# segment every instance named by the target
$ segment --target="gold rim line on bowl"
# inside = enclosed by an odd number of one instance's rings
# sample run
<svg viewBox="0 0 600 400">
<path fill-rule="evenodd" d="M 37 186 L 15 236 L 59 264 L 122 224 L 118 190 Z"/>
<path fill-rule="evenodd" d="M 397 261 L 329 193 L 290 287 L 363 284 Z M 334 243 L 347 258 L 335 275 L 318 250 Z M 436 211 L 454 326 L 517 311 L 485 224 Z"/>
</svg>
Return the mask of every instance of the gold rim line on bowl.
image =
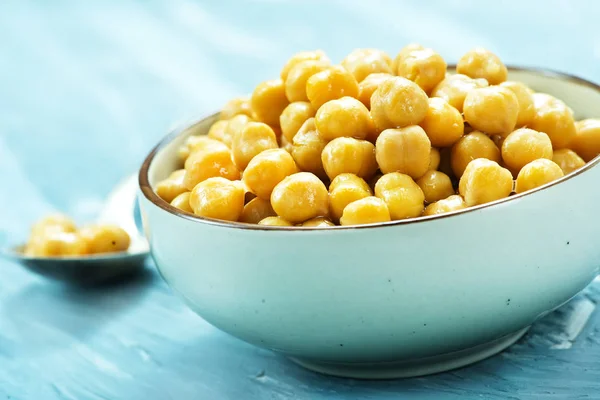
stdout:
<svg viewBox="0 0 600 400">
<path fill-rule="evenodd" d="M 600 155 L 589 161 L 582 167 L 556 180 L 531 190 L 491 202 L 441 214 L 428 216 L 422 216 L 380 223 L 343 226 L 333 226 L 325 228 L 293 226 L 289 227 L 271 226 L 225 221 L 197 216 L 189 213 L 183 212 L 162 199 L 155 193 L 150 184 L 148 174 L 150 166 L 156 155 L 174 139 L 187 129 L 207 119 L 215 118 L 219 113 L 217 112 L 205 117 L 180 126 L 173 130 L 154 147 L 145 159 L 139 171 L 139 186 L 144 196 L 151 202 L 162 209 L 181 218 L 208 224 L 235 229 L 281 231 L 317 231 L 367 229 L 417 223 L 445 218 L 476 211 L 519 199 L 525 196 L 529 196 L 580 175 L 600 163 Z M 520 72 L 527 72 L 571 82 L 588 87 L 600 93 L 600 85 L 573 75 L 549 69 L 530 67 L 507 66 L 509 71 Z M 456 65 L 448 65 L 448 69 L 454 69 Z"/>
</svg>

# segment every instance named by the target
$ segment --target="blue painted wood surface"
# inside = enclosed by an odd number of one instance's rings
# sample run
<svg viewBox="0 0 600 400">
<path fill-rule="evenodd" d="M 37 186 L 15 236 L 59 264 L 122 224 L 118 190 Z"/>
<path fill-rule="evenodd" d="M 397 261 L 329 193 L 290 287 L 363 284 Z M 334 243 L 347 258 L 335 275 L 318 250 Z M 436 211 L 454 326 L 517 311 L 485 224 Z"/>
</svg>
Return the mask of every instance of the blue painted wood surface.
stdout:
<svg viewBox="0 0 600 400">
<path fill-rule="evenodd" d="M 600 4 L 595 1 L 422 1 L 203 1 L 174 0 L 130 1 L 9 1 L 0 1 L 0 246 L 24 239 L 30 222 L 52 210 L 64 210 L 83 222 L 94 217 L 111 188 L 125 175 L 135 171 L 149 150 L 176 121 L 212 112 L 233 95 L 250 92 L 257 82 L 277 75 L 286 58 L 300 49 L 322 48 L 336 61 L 355 47 L 380 47 L 393 54 L 407 42 L 418 42 L 436 49 L 451 62 L 474 45 L 483 45 L 497 52 L 507 63 L 554 68 L 600 82 L 600 30 L 597 26 Z M 0 259 L 0 399 L 312 399 L 535 399 L 600 398 L 600 289 L 598 282 L 558 311 L 544 318 L 520 341 L 504 353 L 467 368 L 434 376 L 400 381 L 370 382 L 329 378 L 302 369 L 271 352 L 257 349 L 219 332 L 192 313 L 170 291 L 148 264 L 148 273 L 136 280 L 93 290 L 79 290 L 52 284 Z"/>
</svg>

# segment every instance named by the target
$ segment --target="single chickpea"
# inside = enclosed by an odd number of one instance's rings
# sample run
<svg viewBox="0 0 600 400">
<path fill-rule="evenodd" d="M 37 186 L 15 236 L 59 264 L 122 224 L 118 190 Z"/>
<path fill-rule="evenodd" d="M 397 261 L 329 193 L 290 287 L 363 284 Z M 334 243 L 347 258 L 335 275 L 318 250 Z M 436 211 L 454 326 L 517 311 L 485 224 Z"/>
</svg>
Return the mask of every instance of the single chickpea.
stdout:
<svg viewBox="0 0 600 400">
<path fill-rule="evenodd" d="M 584 161 L 588 162 L 600 154 L 600 119 L 586 119 L 577 122 L 575 125 L 576 129 L 576 133 L 570 142 L 570 146 Z"/>
<path fill-rule="evenodd" d="M 577 153 L 572 150 L 568 149 L 561 149 L 553 152 L 553 156 L 552 160 L 560 167 L 565 175 L 566 175 L 584 166 L 585 162 Z"/>
<path fill-rule="evenodd" d="M 309 100 L 313 107 L 317 109 L 330 100 L 338 99 L 347 96 L 355 98 L 358 94 L 358 83 L 353 75 L 341 66 L 332 66 L 311 76 L 307 81 L 306 86 L 306 93 Z"/>
<path fill-rule="evenodd" d="M 356 49 L 346 56 L 342 62 L 341 65 L 354 76 L 359 83 L 371 74 L 378 73 L 392 74 L 393 72 L 391 68 L 393 62 L 389 55 L 382 50 L 366 48 L 367 49 Z"/>
<path fill-rule="evenodd" d="M 101 224 L 97 225 L 93 225 L 82 228 L 79 233 L 82 238 L 86 243 L 88 252 L 92 254 L 118 252 L 126 251 L 129 247 L 131 242 L 129 234 L 123 229 L 118 226 L 109 224 Z"/>
<path fill-rule="evenodd" d="M 242 114 L 252 117 L 252 110 L 249 97 L 245 96 L 234 98 L 227 102 L 223 107 L 220 113 L 220 120 L 227 120 L 232 118 L 237 115 Z"/>
<path fill-rule="evenodd" d="M 243 181 L 250 191 L 254 193 L 260 198 L 266 200 L 270 199 L 272 191 L 276 185 L 288 176 L 298 172 L 295 161 L 289 153 L 282 149 L 270 149 L 262 152 L 252 159 L 243 173 Z"/>
<path fill-rule="evenodd" d="M 334 221 L 339 221 L 346 206 L 355 201 L 372 195 L 371 187 L 361 178 L 353 174 L 345 173 L 339 175 L 333 179 L 329 187 L 330 197 L 330 214 Z"/>
<path fill-rule="evenodd" d="M 534 102 L 535 114 L 529 125 L 530 128 L 545 133 L 550 137 L 554 149 L 566 148 L 577 135 L 573 114 L 571 110 L 564 102 L 546 94 L 538 93 L 532 95 Z"/>
<path fill-rule="evenodd" d="M 252 109 L 253 116 L 258 120 L 272 126 L 279 126 L 279 116 L 289 103 L 286 96 L 286 87 L 281 79 L 275 79 L 260 83 L 255 89 L 252 95 L 250 104 Z"/>
<path fill-rule="evenodd" d="M 190 192 L 184 192 L 177 196 L 172 200 L 170 204 L 175 207 L 185 212 L 192 213 L 193 213 L 193 211 L 189 203 Z"/>
<path fill-rule="evenodd" d="M 233 140 L 231 150 L 235 164 L 240 170 L 244 170 L 252 159 L 260 153 L 266 150 L 278 148 L 277 138 L 272 128 L 266 124 L 259 122 L 249 122 Z"/>
<path fill-rule="evenodd" d="M 190 191 L 199 183 L 209 178 L 216 177 L 222 177 L 229 180 L 236 180 L 240 178 L 240 173 L 233 161 L 231 150 L 227 146 L 223 145 L 200 149 L 192 153 L 185 163 L 185 174 L 183 178 L 183 189 L 170 199 L 164 198 L 167 201 L 172 201 L 176 195 L 180 194 L 186 191 Z M 159 194 L 157 186 L 157 194 Z"/>
<path fill-rule="evenodd" d="M 172 173 L 168 178 L 158 183 L 155 189 L 156 194 L 162 199 L 170 203 L 176 197 L 182 193 L 188 191 L 185 184 L 185 170 L 177 170 Z"/>
<path fill-rule="evenodd" d="M 424 208 L 424 195 L 421 189 L 413 180 L 410 176 L 397 172 L 393 172 L 384 175 L 378 180 L 375 186 L 375 195 L 387 204 L 392 221 L 420 216 Z"/>
<path fill-rule="evenodd" d="M 387 222 L 391 220 L 390 212 L 388 206 L 384 200 L 373 196 L 369 196 L 355 201 L 351 203 L 343 210 L 343 214 L 340 220 L 340 224 L 344 226 L 351 225 L 356 225 L 376 223 Z"/>
<path fill-rule="evenodd" d="M 335 224 L 326 218 L 322 217 L 317 217 L 312 219 L 311 219 L 301 224 L 303 225 L 300 226 L 307 227 L 312 227 L 325 228 L 331 226 L 335 226 Z"/>
<path fill-rule="evenodd" d="M 465 75 L 459 74 L 455 74 L 447 77 L 435 87 L 431 93 L 431 97 L 438 97 L 445 100 L 452 106 L 462 113 L 465 99 L 468 93 L 473 89 L 487 87 L 489 83 L 484 79 L 473 79 Z"/>
<path fill-rule="evenodd" d="M 314 51 L 306 51 L 300 52 L 291 57 L 287 62 L 283 68 L 280 75 L 281 79 L 285 82 L 287 78 L 290 71 L 298 64 L 305 61 L 322 61 L 330 65 L 330 60 L 322 50 L 316 50 Z"/>
<path fill-rule="evenodd" d="M 421 45 L 416 43 L 412 43 L 402 48 L 396 56 L 392 63 L 392 74 L 397 74 L 398 66 L 400 63 L 406 56 L 414 51 L 418 50 L 422 50 L 426 49 Z"/>
<path fill-rule="evenodd" d="M 457 67 L 457 72 L 468 76 L 472 78 L 482 78 L 487 80 L 492 85 L 496 85 L 506 81 L 508 73 L 507 69 L 498 56 L 486 49 L 478 47 L 469 51 L 458 60 Z"/>
<path fill-rule="evenodd" d="M 283 111 L 280 117 L 280 125 L 283 137 L 290 143 L 293 141 L 293 137 L 298 131 L 304 122 L 308 119 L 315 116 L 316 111 L 309 102 L 305 102 L 294 102 L 289 104 Z"/>
<path fill-rule="evenodd" d="M 194 187 L 190 194 L 189 203 L 195 215 L 221 220 L 230 221 L 238 221 L 243 211 L 245 193 L 243 184 L 239 181 L 231 181 L 225 178 L 219 177 L 212 177 L 201 182 Z"/>
<path fill-rule="evenodd" d="M 519 105 L 519 111 L 516 126 L 518 127 L 522 127 L 530 124 L 535 114 L 535 109 L 532 95 L 529 91 L 529 88 L 521 82 L 507 81 L 500 84 L 501 87 L 504 87 L 512 91 L 516 95 Z"/>
<path fill-rule="evenodd" d="M 305 172 L 300 172 L 291 175 L 282 180 L 273 190 L 271 197 L 271 204 L 277 215 L 293 223 L 300 223 L 319 216 L 323 216 L 327 215 L 329 205 L 328 192 L 324 184 L 318 177 L 311 173 Z"/>
<path fill-rule="evenodd" d="M 428 171 L 420 178 L 416 182 L 421 189 L 424 195 L 426 203 L 433 203 L 450 196 L 454 194 L 454 189 L 451 180 L 448 175 L 438 171 L 432 171 Z"/>
<path fill-rule="evenodd" d="M 271 216 L 265 218 L 258 223 L 258 225 L 271 226 L 294 226 L 292 223 L 280 217 L 276 216 Z"/>
<path fill-rule="evenodd" d="M 440 164 L 441 159 L 440 152 L 437 148 L 433 147 L 432 146 L 430 153 L 430 160 L 428 168 L 429 171 L 437 171 Z"/>
<path fill-rule="evenodd" d="M 25 253 L 27 256 L 42 257 L 79 256 L 89 254 L 87 243 L 79 233 L 75 232 L 68 232 L 57 230 L 49 230 L 39 237 L 26 248 Z"/>
<path fill-rule="evenodd" d="M 416 125 L 398 129 L 385 129 L 379 136 L 376 142 L 376 160 L 381 171 L 385 174 L 392 172 L 400 172 L 408 175 L 415 179 L 423 176 L 428 169 L 430 161 L 431 145 L 430 141 L 425 132 L 420 126 Z"/>
<path fill-rule="evenodd" d="M 374 73 L 369 75 L 363 80 L 359 83 L 358 88 L 359 90 L 357 98 L 360 101 L 369 109 L 371 108 L 371 96 L 375 91 L 384 81 L 393 76 L 393 75 L 386 73 Z"/>
<path fill-rule="evenodd" d="M 557 164 L 550 160 L 546 159 L 538 159 L 529 163 L 522 168 L 517 177 L 515 190 L 518 194 L 533 189 L 551 182 L 564 176 L 562 169 Z"/>
<path fill-rule="evenodd" d="M 509 134 L 503 141 L 501 149 L 502 158 L 507 168 L 516 173 L 524 166 L 533 160 L 541 158 L 552 159 L 553 155 L 552 144 L 549 137 L 545 133 L 526 128 L 520 128 Z"/>
<path fill-rule="evenodd" d="M 480 132 L 475 131 L 464 136 L 452 146 L 450 157 L 451 167 L 454 174 L 458 179 L 462 176 L 467 166 L 472 160 L 480 158 L 485 158 L 498 163 L 502 160 L 500 151 L 491 138 Z"/>
<path fill-rule="evenodd" d="M 465 121 L 469 123 L 474 129 L 482 131 L 489 135 L 499 134 L 500 135 L 505 135 L 513 131 L 516 125 L 519 109 L 519 104 L 516 95 L 510 90 L 506 88 L 498 86 L 491 86 L 471 90 L 466 96 L 463 107 Z"/>
<path fill-rule="evenodd" d="M 304 101 L 309 101 L 307 93 L 307 82 L 311 76 L 330 67 L 330 62 L 323 60 L 309 60 L 307 61 L 303 61 L 297 64 L 290 70 L 285 82 L 285 93 L 289 102 Z"/>
<path fill-rule="evenodd" d="M 512 191 L 513 185 L 513 178 L 510 171 L 500 166 L 497 162 L 482 158 L 480 158 L 470 161 L 460 179 L 459 186 L 459 193 L 464 197 L 466 206 L 473 206 L 490 202 L 504 198 L 509 196 Z"/>
<path fill-rule="evenodd" d="M 322 178 L 326 178 L 326 174 L 322 163 L 321 156 L 323 150 L 327 143 L 316 129 L 315 118 L 309 118 L 302 126 L 293 138 L 291 154 L 299 168 L 304 171 L 312 173 Z"/>
<path fill-rule="evenodd" d="M 421 87 L 427 93 L 431 92 L 445 77 L 447 65 L 443 58 L 432 49 L 426 48 L 409 51 L 402 57 L 398 60 L 396 74 L 411 80 Z"/>
<path fill-rule="evenodd" d="M 364 179 L 369 179 L 374 175 L 378 168 L 377 161 L 375 155 L 375 146 L 370 142 L 347 137 L 340 137 L 328 143 L 323 149 L 321 157 L 323 166 L 328 177 L 333 179 L 340 174 L 345 173 L 352 173 Z"/>
<path fill-rule="evenodd" d="M 341 137 L 353 137 L 359 139 L 364 139 L 373 134 L 375 130 L 368 109 L 359 101 L 350 97 L 345 97 L 329 101 L 319 108 L 316 114 L 315 121 L 316 127 L 319 133 L 324 140 L 329 141 Z"/>
<path fill-rule="evenodd" d="M 277 216 L 271 205 L 269 200 L 262 199 L 257 197 L 247 203 L 243 208 L 243 210 L 239 220 L 241 222 L 256 224 L 268 217 L 272 217 Z"/>
<path fill-rule="evenodd" d="M 453 195 L 428 205 L 425 209 L 423 215 L 427 216 L 430 215 L 436 215 L 450 212 L 465 209 L 466 205 L 464 199 L 459 195 Z"/>
<path fill-rule="evenodd" d="M 429 138 L 432 146 L 443 147 L 447 147 L 452 145 L 463 136 L 464 130 L 464 124 L 462 116 L 458 110 L 447 103 L 444 99 L 434 97 L 429 99 L 429 107 L 426 115 L 424 119 L 420 124 Z"/>
<path fill-rule="evenodd" d="M 228 127 L 230 123 L 230 120 L 219 120 L 212 124 L 207 134 L 207 137 L 217 140 L 229 146 L 231 143 L 231 136 L 228 132 Z M 187 156 L 189 156 L 189 147 Z M 245 115 L 244 113 L 239 115 Z"/>
<path fill-rule="evenodd" d="M 371 97 L 371 114 L 374 124 L 378 131 L 382 131 L 389 128 L 401 128 L 406 126 L 419 124 L 425 118 L 428 108 L 428 99 L 427 95 L 417 84 L 403 77 L 391 77 L 380 84 Z"/>
</svg>

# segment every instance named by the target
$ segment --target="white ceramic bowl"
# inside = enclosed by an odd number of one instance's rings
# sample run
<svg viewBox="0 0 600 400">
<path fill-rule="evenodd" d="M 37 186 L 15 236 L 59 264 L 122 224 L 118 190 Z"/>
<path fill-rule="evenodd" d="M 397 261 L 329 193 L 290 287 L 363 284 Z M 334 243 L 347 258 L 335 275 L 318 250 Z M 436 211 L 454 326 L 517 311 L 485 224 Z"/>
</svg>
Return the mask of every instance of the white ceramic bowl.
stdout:
<svg viewBox="0 0 600 400">
<path fill-rule="evenodd" d="M 600 202 L 600 158 L 596 158 L 580 170 L 532 192 L 450 214 L 358 227 L 336 227 L 325 229 L 267 227 L 214 221 L 181 213 L 155 195 L 151 187 L 177 167 L 177 148 L 189 134 L 205 134 L 216 116 L 210 116 L 166 137 L 148 156 L 139 174 L 143 220 L 154 258 L 163 277 L 196 313 L 218 328 L 252 344 L 278 352 L 311 369 L 329 374 L 365 378 L 382 378 L 416 376 L 462 366 L 494 354 L 516 341 L 534 321 L 560 306 L 584 288 L 600 271 L 600 224 L 593 220 Z M 535 90 L 558 96 L 573 108 L 577 118 L 600 116 L 600 87 L 584 80 L 547 71 L 510 68 L 509 79 L 525 82 Z"/>
</svg>

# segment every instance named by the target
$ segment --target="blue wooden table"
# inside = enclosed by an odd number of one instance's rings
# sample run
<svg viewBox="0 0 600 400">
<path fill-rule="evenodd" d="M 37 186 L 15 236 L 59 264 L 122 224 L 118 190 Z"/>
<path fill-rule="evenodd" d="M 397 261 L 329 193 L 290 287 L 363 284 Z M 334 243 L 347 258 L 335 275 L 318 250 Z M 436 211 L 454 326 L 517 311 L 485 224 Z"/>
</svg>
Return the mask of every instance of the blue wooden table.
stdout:
<svg viewBox="0 0 600 400">
<path fill-rule="evenodd" d="M 600 82 L 600 30 L 597 26 L 600 4 L 596 1 L 527 1 L 484 2 L 479 0 L 391 1 L 194 1 L 185 0 L 5 1 L 0 3 L 0 247 L 24 239 L 31 222 L 49 211 L 62 210 L 82 221 L 93 219 L 109 191 L 122 177 L 135 171 L 148 151 L 176 121 L 212 112 L 233 95 L 250 92 L 257 82 L 277 75 L 286 58 L 297 50 L 322 48 L 336 61 L 355 47 L 380 47 L 394 54 L 407 42 L 418 42 L 436 49 L 451 62 L 475 44 L 491 48 L 509 64 L 549 67 Z M 400 381 L 368 382 L 324 377 L 305 370 L 272 353 L 252 347 L 216 330 L 191 312 L 170 292 L 149 263 L 146 273 L 136 279 L 108 287 L 84 290 L 51 284 L 6 261 L 0 259 L 0 399 L 70 400 L 123 399 L 430 399 L 535 399 L 600 398 L 600 283 L 596 282 L 563 308 L 539 321 L 522 340 L 505 352 L 473 366 L 440 375 Z"/>
</svg>

